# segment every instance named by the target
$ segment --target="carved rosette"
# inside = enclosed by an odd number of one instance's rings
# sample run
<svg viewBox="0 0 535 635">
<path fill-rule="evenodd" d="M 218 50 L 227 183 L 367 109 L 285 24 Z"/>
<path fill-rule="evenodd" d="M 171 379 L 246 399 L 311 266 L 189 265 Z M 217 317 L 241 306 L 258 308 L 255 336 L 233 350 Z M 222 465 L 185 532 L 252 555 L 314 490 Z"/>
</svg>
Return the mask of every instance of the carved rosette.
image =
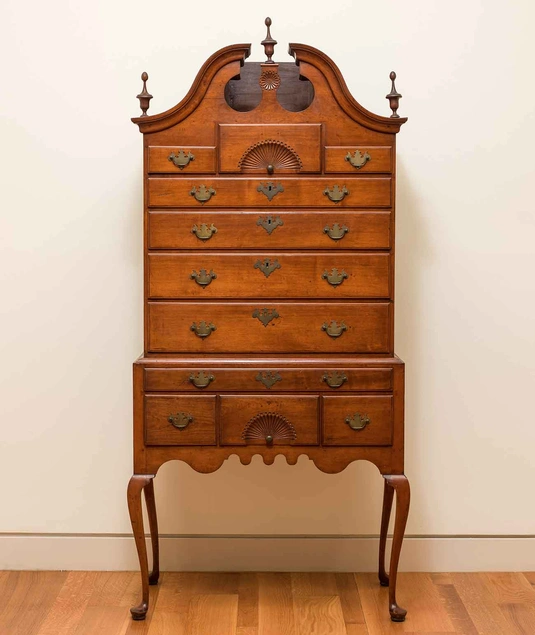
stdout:
<svg viewBox="0 0 535 635">
<path fill-rule="evenodd" d="M 280 76 L 276 70 L 266 69 L 262 71 L 259 80 L 259 84 L 263 90 L 267 91 L 274 90 L 280 88 L 281 80 Z"/>
<path fill-rule="evenodd" d="M 247 441 L 263 441 L 268 445 L 272 445 L 274 441 L 294 441 L 297 436 L 294 426 L 281 414 L 274 412 L 263 412 L 254 416 L 247 424 L 242 434 L 242 438 Z"/>
<path fill-rule="evenodd" d="M 289 145 L 279 140 L 267 139 L 258 142 L 250 146 L 243 154 L 238 163 L 238 168 L 243 171 L 248 170 L 260 170 L 272 168 L 268 170 L 271 174 L 274 170 L 298 170 L 302 169 L 302 162 L 296 151 Z"/>
</svg>

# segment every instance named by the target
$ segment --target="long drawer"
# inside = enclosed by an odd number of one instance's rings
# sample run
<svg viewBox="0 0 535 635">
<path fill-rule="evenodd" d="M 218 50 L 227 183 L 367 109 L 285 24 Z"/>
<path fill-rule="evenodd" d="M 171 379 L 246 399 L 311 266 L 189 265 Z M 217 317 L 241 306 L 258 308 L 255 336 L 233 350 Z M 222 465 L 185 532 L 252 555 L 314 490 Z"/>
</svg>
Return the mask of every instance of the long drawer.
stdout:
<svg viewBox="0 0 535 635">
<path fill-rule="evenodd" d="M 237 178 L 148 178 L 148 205 L 152 207 L 190 207 L 195 204 L 206 207 L 235 207 L 239 205 L 246 207 L 360 207 L 391 207 L 391 177 L 380 177 L 308 178 L 257 179 Z M 327 192 L 331 192 L 331 197 L 344 198 L 334 203 Z M 198 198 L 204 199 L 201 203 Z"/>
<path fill-rule="evenodd" d="M 237 210 L 232 212 L 187 210 L 177 211 L 149 210 L 148 249 L 252 249 L 258 248 L 281 249 L 389 249 L 391 245 L 391 213 L 387 211 L 347 211 L 336 208 L 328 211 L 308 211 L 296 212 L 281 210 L 272 215 L 267 204 L 264 210 L 250 211 Z"/>
<path fill-rule="evenodd" d="M 222 303 L 205 301 L 201 303 L 189 302 L 148 302 L 148 348 L 150 352 L 261 352 L 376 353 L 391 353 L 390 332 L 390 302 L 336 302 L 316 303 L 279 302 L 253 303 L 230 302 Z"/>
<path fill-rule="evenodd" d="M 251 368 L 225 368 L 209 366 L 202 368 L 146 368 L 144 372 L 144 389 L 149 392 L 193 391 L 198 393 L 205 391 L 230 392 L 283 392 L 287 391 L 304 392 L 312 391 L 347 392 L 371 392 L 391 391 L 393 386 L 393 368 L 346 368 L 342 366 L 318 368 L 268 368 L 260 366 Z"/>
<path fill-rule="evenodd" d="M 199 254 L 150 254 L 148 258 L 149 282 L 149 297 L 154 298 L 364 298 L 390 298 L 390 266 L 391 258 L 388 253 L 356 254 L 351 252 L 294 254 L 263 251 L 244 254 L 203 253 Z"/>
</svg>

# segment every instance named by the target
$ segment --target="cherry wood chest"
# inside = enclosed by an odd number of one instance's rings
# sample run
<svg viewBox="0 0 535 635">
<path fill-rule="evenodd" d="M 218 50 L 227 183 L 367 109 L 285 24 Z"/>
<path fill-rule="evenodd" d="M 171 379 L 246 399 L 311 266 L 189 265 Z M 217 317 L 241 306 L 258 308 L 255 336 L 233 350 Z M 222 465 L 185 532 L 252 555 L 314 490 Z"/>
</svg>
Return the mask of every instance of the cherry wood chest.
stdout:
<svg viewBox="0 0 535 635">
<path fill-rule="evenodd" d="M 268 465 L 281 453 L 291 465 L 304 453 L 322 472 L 337 473 L 357 459 L 374 462 L 385 481 L 379 555 L 379 581 L 389 588 L 389 610 L 393 621 L 403 621 L 406 611 L 397 605 L 395 596 L 398 562 L 409 506 L 409 485 L 404 473 L 404 364 L 394 354 L 395 161 L 397 132 L 406 120 L 397 115 L 399 99 L 391 72 L 390 117 L 374 115 L 354 101 L 337 67 L 325 54 L 307 45 L 289 44 L 293 62 L 277 63 L 267 18 L 266 63 L 245 63 L 251 45 L 232 45 L 218 51 L 205 62 L 184 100 L 162 114 L 147 116 L 151 96 L 146 89 L 146 72 L 139 98 L 143 115 L 134 119 L 144 137 L 144 355 L 134 363 L 134 473 L 128 487 L 129 508 L 142 574 L 142 602 L 131 610 L 134 619 L 145 619 L 149 600 L 149 585 L 158 583 L 158 536 L 153 480 L 162 463 L 180 459 L 202 473 L 215 472 L 232 453 L 245 465 L 258 453 Z M 152 540 L 153 568 L 149 575 L 140 492 L 145 491 Z M 385 568 L 386 535 L 395 492 L 397 502 L 389 576 Z"/>
</svg>

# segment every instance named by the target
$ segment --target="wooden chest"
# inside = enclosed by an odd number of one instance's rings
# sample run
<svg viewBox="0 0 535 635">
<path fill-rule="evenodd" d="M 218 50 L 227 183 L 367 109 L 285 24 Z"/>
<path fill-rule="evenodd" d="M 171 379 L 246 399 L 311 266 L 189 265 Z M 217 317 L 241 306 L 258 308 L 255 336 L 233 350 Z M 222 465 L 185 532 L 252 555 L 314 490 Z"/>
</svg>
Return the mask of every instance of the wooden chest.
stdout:
<svg viewBox="0 0 535 635">
<path fill-rule="evenodd" d="M 388 118 L 369 113 L 354 100 L 334 63 L 318 50 L 300 44 L 289 45 L 296 64 L 272 62 L 274 44 L 267 20 L 266 63 L 245 63 L 249 45 L 236 45 L 220 50 L 205 63 L 184 101 L 162 114 L 145 116 L 150 99 L 145 83 L 139 98 L 145 115 L 134 120 L 144 135 L 145 343 L 143 356 L 134 363 L 134 475 L 129 487 L 130 510 L 141 563 L 144 589 L 142 604 L 131 611 L 135 619 L 142 619 L 147 611 L 147 582 L 157 580 L 157 532 L 151 480 L 165 461 L 181 459 L 200 472 L 214 472 L 233 453 L 246 465 L 258 453 L 269 465 L 279 453 L 292 464 L 304 453 L 324 472 L 339 472 L 357 458 L 372 461 L 385 478 L 385 508 L 383 513 L 381 583 L 389 582 L 384 567 L 384 548 L 393 492 L 398 491 L 397 536 L 392 557 L 391 616 L 401 621 L 405 613 L 395 602 L 395 577 L 408 504 L 408 483 L 403 475 L 404 365 L 394 354 L 395 145 L 402 119 L 396 114 L 399 97 L 393 83 L 389 98 L 394 115 Z M 140 533 L 140 493 L 145 488 L 156 560 L 151 579 L 148 575 L 144 542 Z"/>
</svg>

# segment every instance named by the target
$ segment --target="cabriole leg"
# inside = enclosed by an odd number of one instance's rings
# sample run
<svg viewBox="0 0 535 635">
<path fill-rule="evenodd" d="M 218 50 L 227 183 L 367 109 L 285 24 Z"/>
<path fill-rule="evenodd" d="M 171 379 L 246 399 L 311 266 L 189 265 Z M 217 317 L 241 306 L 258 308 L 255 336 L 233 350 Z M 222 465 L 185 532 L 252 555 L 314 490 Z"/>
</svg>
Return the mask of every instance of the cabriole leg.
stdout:
<svg viewBox="0 0 535 635">
<path fill-rule="evenodd" d="M 142 589 L 142 599 L 140 604 L 130 609 L 133 620 L 144 620 L 149 607 L 149 579 L 147 553 L 143 523 L 141 493 L 143 489 L 152 484 L 153 475 L 133 475 L 129 482 L 127 492 L 128 506 L 133 533 L 137 550 L 140 566 Z"/>
<path fill-rule="evenodd" d="M 158 583 L 159 575 L 159 542 L 157 518 L 154 489 L 154 481 L 152 478 L 144 488 L 144 492 L 148 515 L 151 539 L 153 562 L 152 570 L 149 576 L 149 585 L 155 585 Z"/>
<path fill-rule="evenodd" d="M 398 605 L 396 599 L 396 592 L 397 574 L 400 554 L 406 525 L 408 516 L 410 501 L 410 488 L 408 479 L 403 475 L 384 475 L 385 481 L 396 493 L 396 511 L 390 563 L 389 588 L 389 608 L 391 620 L 395 622 L 404 622 L 407 611 Z"/>
<path fill-rule="evenodd" d="M 384 486 L 383 505 L 381 523 L 379 549 L 379 564 L 378 575 L 381 586 L 389 587 L 389 577 L 385 568 L 385 559 L 387 535 L 394 495 L 394 488 L 390 486 L 387 479 L 385 479 Z"/>
</svg>

